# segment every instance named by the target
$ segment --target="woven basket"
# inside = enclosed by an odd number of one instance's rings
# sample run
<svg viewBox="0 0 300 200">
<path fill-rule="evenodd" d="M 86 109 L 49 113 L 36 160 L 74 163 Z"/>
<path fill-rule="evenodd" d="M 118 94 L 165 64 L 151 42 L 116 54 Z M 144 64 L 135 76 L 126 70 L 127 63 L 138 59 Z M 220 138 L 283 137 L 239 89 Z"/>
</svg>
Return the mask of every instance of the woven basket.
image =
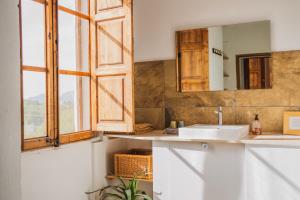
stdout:
<svg viewBox="0 0 300 200">
<path fill-rule="evenodd" d="M 147 150 L 135 149 L 136 150 L 131 150 L 127 152 L 114 154 L 114 161 L 115 175 L 118 176 L 126 178 L 131 178 L 135 177 L 139 179 L 143 179 L 150 180 L 152 179 L 152 154 L 151 150 Z"/>
</svg>

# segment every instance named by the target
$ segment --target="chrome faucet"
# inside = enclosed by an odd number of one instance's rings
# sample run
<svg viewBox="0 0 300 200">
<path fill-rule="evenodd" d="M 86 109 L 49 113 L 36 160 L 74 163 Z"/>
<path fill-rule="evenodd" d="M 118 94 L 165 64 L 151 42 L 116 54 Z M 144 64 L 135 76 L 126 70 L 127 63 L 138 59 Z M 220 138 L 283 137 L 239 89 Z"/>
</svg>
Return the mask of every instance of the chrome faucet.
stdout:
<svg viewBox="0 0 300 200">
<path fill-rule="evenodd" d="M 222 108 L 220 105 L 215 112 L 217 114 L 218 120 L 218 125 L 222 125 L 223 123 L 223 113 Z"/>
</svg>

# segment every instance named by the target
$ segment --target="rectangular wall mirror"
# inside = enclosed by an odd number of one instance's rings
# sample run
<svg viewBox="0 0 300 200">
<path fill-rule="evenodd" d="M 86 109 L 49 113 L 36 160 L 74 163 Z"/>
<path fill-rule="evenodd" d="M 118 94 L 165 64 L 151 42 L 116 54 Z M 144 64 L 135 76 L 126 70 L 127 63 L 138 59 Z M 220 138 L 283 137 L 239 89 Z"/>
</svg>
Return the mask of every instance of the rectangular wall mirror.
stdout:
<svg viewBox="0 0 300 200">
<path fill-rule="evenodd" d="M 177 90 L 181 92 L 214 91 L 231 90 L 266 89 L 272 88 L 271 44 L 270 35 L 270 21 L 255 22 L 222 26 L 176 31 L 176 47 L 177 79 Z"/>
</svg>

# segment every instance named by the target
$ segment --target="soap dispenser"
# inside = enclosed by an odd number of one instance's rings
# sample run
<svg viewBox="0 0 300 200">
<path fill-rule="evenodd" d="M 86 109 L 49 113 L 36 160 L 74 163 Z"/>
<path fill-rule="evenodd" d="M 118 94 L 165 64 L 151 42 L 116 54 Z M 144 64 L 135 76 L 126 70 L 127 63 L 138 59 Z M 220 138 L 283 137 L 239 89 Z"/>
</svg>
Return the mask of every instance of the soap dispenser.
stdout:
<svg viewBox="0 0 300 200">
<path fill-rule="evenodd" d="M 255 114 L 255 118 L 254 121 L 253 121 L 251 126 L 252 134 L 257 135 L 261 135 L 262 133 L 261 123 L 260 123 L 259 119 L 258 114 Z"/>
</svg>

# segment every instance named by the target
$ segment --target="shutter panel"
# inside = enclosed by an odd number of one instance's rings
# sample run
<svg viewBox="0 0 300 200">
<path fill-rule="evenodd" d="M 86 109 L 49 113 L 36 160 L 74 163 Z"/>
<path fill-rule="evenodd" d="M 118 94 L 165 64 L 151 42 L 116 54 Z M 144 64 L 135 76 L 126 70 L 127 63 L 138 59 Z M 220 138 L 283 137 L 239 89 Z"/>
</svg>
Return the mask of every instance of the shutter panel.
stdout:
<svg viewBox="0 0 300 200">
<path fill-rule="evenodd" d="M 97 0 L 91 3 L 91 9 L 95 9 L 92 15 L 91 26 L 92 37 L 91 35 L 92 47 L 92 66 L 93 86 L 92 93 L 94 94 L 92 103 L 93 107 L 98 109 L 93 111 L 93 118 L 94 128 L 99 131 L 120 132 L 134 132 L 134 109 L 133 86 L 133 45 L 132 4 L 131 0 Z"/>
<path fill-rule="evenodd" d="M 181 31 L 177 32 L 177 47 L 180 54 L 180 58 L 177 58 L 177 63 L 178 61 L 180 65 L 181 79 L 180 88 L 182 92 L 203 91 L 209 91 L 209 64 L 208 59 L 209 55 L 208 40 L 208 29 L 196 29 L 192 30 Z"/>
</svg>

